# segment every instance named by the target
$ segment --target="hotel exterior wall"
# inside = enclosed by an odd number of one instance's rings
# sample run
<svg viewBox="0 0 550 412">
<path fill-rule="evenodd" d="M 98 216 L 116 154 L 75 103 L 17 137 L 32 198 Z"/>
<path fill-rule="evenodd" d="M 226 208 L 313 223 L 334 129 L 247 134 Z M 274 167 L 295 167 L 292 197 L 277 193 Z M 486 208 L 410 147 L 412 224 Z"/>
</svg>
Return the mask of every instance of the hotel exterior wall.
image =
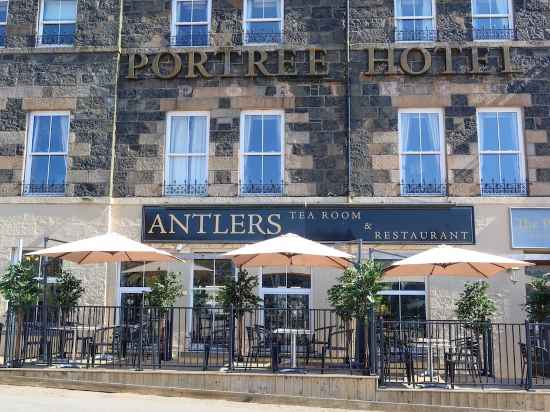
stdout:
<svg viewBox="0 0 550 412">
<path fill-rule="evenodd" d="M 108 230 L 109 214 L 109 204 L 104 198 L 84 203 L 79 200 L 67 199 L 54 200 L 35 197 L 26 199 L 10 198 L 0 199 L 0 225 L 2 232 L 0 239 L 0 272 L 11 262 L 13 249 L 18 247 L 20 241 L 24 242 L 22 247 L 27 250 L 40 249 L 44 247 L 44 237 L 48 237 L 66 241 L 72 241 L 104 233 Z M 86 291 L 81 301 L 82 304 L 95 305 L 106 305 L 106 265 L 94 265 L 86 266 L 73 264 L 66 262 L 64 266 L 82 280 Z M 3 317 L 5 311 L 5 302 L 0 297 L 0 313 Z M 52 246 L 59 243 L 51 242 L 47 246 Z"/>
</svg>

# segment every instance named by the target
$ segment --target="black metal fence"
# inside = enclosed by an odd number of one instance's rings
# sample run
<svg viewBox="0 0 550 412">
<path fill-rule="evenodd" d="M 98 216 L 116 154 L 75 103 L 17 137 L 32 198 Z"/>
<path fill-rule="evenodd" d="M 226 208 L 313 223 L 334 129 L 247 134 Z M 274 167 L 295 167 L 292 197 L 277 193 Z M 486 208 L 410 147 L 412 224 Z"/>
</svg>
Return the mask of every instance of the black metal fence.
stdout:
<svg viewBox="0 0 550 412">
<path fill-rule="evenodd" d="M 71 367 L 160 368 L 176 369 L 180 368 L 240 370 L 314 370 L 319 371 L 357 368 L 354 359 L 354 331 L 352 322 L 345 321 L 332 310 L 296 309 L 274 309 L 258 308 L 241 312 L 212 307 L 194 308 L 175 307 L 168 309 L 145 307 L 78 307 L 68 310 L 58 307 L 48 307 L 46 322 L 41 321 L 44 316 L 40 305 L 9 311 L 6 318 L 6 333 L 3 365 L 9 367 L 58 365 Z"/>
<path fill-rule="evenodd" d="M 456 321 L 399 322 L 379 320 L 377 324 L 378 347 L 381 364 L 379 372 L 381 383 L 406 383 L 410 385 L 430 385 L 443 384 L 453 387 L 457 385 L 470 386 L 509 386 L 529 388 L 550 384 L 550 324 L 534 323 L 467 323 Z"/>
<path fill-rule="evenodd" d="M 393 321 L 372 317 L 366 328 L 354 321 L 342 317 L 334 310 L 312 309 L 273 309 L 260 307 L 244 311 L 210 307 L 188 308 L 119 307 L 85 306 L 70 309 L 47 307 L 45 322 L 42 306 L 33 306 L 23 309 L 8 309 L 3 340 L 4 367 L 49 366 L 149 369 L 153 368 L 241 371 L 302 371 L 377 374 L 382 385 L 395 384 L 421 385 L 518 387 L 527 388 L 550 385 L 550 323 L 467 323 L 456 321 Z"/>
</svg>

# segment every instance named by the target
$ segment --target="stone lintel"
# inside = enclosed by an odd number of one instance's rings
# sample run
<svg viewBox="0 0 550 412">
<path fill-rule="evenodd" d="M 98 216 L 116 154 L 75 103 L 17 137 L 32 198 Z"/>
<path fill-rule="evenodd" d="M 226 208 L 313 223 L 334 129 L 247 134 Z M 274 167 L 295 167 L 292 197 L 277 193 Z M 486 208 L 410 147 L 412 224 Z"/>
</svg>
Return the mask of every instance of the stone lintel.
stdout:
<svg viewBox="0 0 550 412">
<path fill-rule="evenodd" d="M 77 98 L 37 98 L 34 97 L 30 98 L 23 98 L 22 109 L 25 111 L 50 111 L 59 110 L 76 111 L 77 102 Z"/>
<path fill-rule="evenodd" d="M 470 94 L 468 97 L 468 102 L 470 106 L 479 107 L 526 107 L 531 106 L 531 95 L 527 94 Z"/>
<path fill-rule="evenodd" d="M 428 95 L 401 95 L 399 96 L 392 96 L 392 106 L 400 108 L 441 108 L 451 106 L 451 101 L 450 96 Z"/>
</svg>

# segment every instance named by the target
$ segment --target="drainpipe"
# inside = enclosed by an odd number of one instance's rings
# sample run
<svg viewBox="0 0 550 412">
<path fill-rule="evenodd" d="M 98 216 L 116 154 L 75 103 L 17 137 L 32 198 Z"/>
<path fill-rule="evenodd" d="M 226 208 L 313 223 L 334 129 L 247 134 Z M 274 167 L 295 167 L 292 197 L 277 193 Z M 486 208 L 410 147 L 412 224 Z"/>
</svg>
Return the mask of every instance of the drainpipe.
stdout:
<svg viewBox="0 0 550 412">
<path fill-rule="evenodd" d="M 351 178 L 352 180 L 351 149 L 351 86 L 351 64 L 350 41 L 350 0 L 346 0 L 346 85 L 347 125 L 348 167 L 348 181 L 347 196 L 348 204 L 352 202 L 352 185 Z"/>
</svg>

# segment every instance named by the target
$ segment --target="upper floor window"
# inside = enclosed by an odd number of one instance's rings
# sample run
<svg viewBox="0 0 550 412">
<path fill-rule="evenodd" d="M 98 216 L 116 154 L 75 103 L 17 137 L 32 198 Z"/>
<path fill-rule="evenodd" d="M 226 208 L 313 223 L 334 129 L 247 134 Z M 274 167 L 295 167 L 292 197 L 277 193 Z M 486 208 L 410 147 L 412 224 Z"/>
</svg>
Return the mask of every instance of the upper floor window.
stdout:
<svg viewBox="0 0 550 412">
<path fill-rule="evenodd" d="M 399 42 L 408 42 L 435 41 L 437 37 L 435 18 L 435 0 L 395 0 L 395 22 L 396 28 L 395 39 Z"/>
<path fill-rule="evenodd" d="M 472 0 L 472 16 L 473 36 L 474 40 L 502 40 L 511 39 L 513 35 L 512 0 Z"/>
<path fill-rule="evenodd" d="M 194 46 L 208 46 L 209 42 L 209 33 L 211 10 L 211 0 L 173 0 L 172 13 L 172 45 L 185 47 Z"/>
<path fill-rule="evenodd" d="M 274 44 L 282 42 L 283 34 L 283 0 L 244 0 L 244 44 Z"/>
<path fill-rule="evenodd" d="M 73 45 L 75 40 L 77 8 L 77 0 L 43 0 L 41 3 L 41 9 L 39 27 L 39 32 L 38 45 L 63 46 Z"/>
<path fill-rule="evenodd" d="M 8 12 L 8 6 L 9 2 L 7 1 L 0 1 L 0 47 L 5 47 L 6 43 L 6 27 Z"/>
<path fill-rule="evenodd" d="M 408 109 L 399 111 L 400 168 L 401 172 L 401 195 L 446 195 L 446 188 L 444 174 L 445 169 L 443 153 L 444 142 L 443 113 L 438 109 Z"/>
<path fill-rule="evenodd" d="M 67 168 L 69 125 L 69 113 L 60 112 L 52 113 L 34 113 L 30 115 L 30 125 L 28 133 L 24 194 L 47 195 L 62 195 L 65 191 Z"/>
<path fill-rule="evenodd" d="M 241 117 L 241 194 L 268 194 L 275 195 L 282 194 L 283 190 L 283 113 L 276 111 L 269 112 L 244 112 Z"/>
<path fill-rule="evenodd" d="M 478 110 L 477 116 L 479 143 L 481 191 L 481 195 L 527 195 L 527 190 L 523 152 L 523 142 L 521 125 L 521 113 L 519 109 L 500 109 L 482 109 Z"/>
<path fill-rule="evenodd" d="M 168 115 L 167 129 L 165 191 L 165 195 L 205 195 L 207 191 L 207 179 L 208 168 L 207 164 L 208 154 L 209 112 L 186 112 L 184 113 L 174 113 Z"/>
</svg>

